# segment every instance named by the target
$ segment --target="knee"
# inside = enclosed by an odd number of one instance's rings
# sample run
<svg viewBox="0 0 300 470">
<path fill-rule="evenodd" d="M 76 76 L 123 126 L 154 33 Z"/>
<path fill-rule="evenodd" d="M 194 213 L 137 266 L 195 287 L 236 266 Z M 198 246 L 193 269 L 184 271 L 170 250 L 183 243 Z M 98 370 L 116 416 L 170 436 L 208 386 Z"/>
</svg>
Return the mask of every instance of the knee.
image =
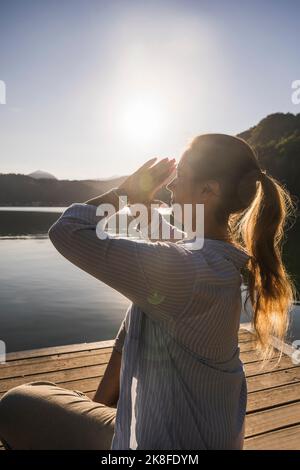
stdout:
<svg viewBox="0 0 300 470">
<path fill-rule="evenodd" d="M 0 401 L 0 414 L 1 418 L 5 413 L 5 416 L 8 412 L 12 412 L 16 404 L 18 404 L 20 399 L 22 399 L 24 392 L 27 387 L 27 384 L 23 384 L 15 387 L 11 389 L 3 395 L 3 396 Z"/>
<path fill-rule="evenodd" d="M 24 384 L 13 388 L 4 394 L 0 401 L 0 432 L 4 424 L 11 421 L 15 417 L 23 403 L 25 402 L 28 395 L 28 389 L 30 384 Z"/>
<path fill-rule="evenodd" d="M 0 400 L 0 423 L 6 419 L 4 418 L 9 418 L 10 420 L 17 415 L 20 411 L 24 411 L 24 407 L 34 400 L 38 394 L 39 389 L 43 386 L 55 385 L 54 383 L 46 381 L 34 381 L 32 382 L 26 383 L 15 387 L 6 392 Z"/>
<path fill-rule="evenodd" d="M 21 385 L 11 389 L 3 395 L 0 401 L 0 439 L 7 445 L 11 445 L 11 438 L 13 431 L 13 429 L 18 427 L 18 423 L 16 421 L 17 416 L 20 412 L 20 408 L 24 402 L 24 397 L 26 394 L 27 385 Z"/>
<path fill-rule="evenodd" d="M 0 401 L 0 439 L 11 448 L 15 449 L 22 448 L 26 448 L 26 435 L 32 422 L 40 412 L 39 401 L 45 394 L 44 389 L 55 384 L 51 382 L 43 381 L 34 381 L 14 387 L 4 394 Z"/>
<path fill-rule="evenodd" d="M 0 438 L 5 439 L 6 433 L 10 434 L 12 429 L 21 426 L 21 421 L 26 419 L 25 417 L 29 415 L 35 398 L 37 386 L 43 384 L 48 384 L 51 382 L 40 382 L 36 381 L 20 385 L 13 388 L 4 394 L 0 400 Z"/>
</svg>

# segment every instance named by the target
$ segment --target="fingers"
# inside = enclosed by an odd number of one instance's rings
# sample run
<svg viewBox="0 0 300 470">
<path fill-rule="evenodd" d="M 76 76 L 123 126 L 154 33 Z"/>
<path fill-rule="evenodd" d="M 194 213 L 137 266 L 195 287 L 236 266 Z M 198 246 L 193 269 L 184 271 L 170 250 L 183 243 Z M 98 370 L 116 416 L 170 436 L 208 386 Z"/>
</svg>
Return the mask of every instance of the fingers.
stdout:
<svg viewBox="0 0 300 470">
<path fill-rule="evenodd" d="M 170 160 L 167 158 L 165 158 L 157 163 L 152 167 L 149 170 L 151 174 L 151 175 L 154 179 L 159 176 L 162 172 L 167 171 L 173 171 L 175 167 L 175 159 Z"/>
<path fill-rule="evenodd" d="M 165 167 L 176 162 L 174 157 L 171 161 L 168 157 L 162 159 L 154 165 L 153 164 L 157 158 L 158 157 L 153 157 L 147 161 L 140 167 L 138 169 L 135 173 L 139 173 L 145 170 L 150 169 L 154 176 L 156 175 L 156 171 L 158 173 Z"/>
<path fill-rule="evenodd" d="M 157 161 L 157 157 L 154 157 L 150 159 L 143 164 L 137 171 L 138 172 L 146 169 L 150 167 L 151 167 L 151 166 L 155 161 L 156 159 Z"/>
<path fill-rule="evenodd" d="M 171 163 L 173 163 L 175 162 L 175 158 L 171 159 L 171 160 L 167 157 L 165 158 L 164 158 L 157 162 L 151 169 L 152 170 L 156 169 L 160 167 L 165 166 Z"/>
<path fill-rule="evenodd" d="M 139 185 L 142 177 L 147 175 L 147 179 L 148 183 L 151 182 L 151 193 L 154 194 L 170 177 L 173 173 L 176 168 L 176 162 L 174 157 L 171 161 L 168 157 L 161 160 L 153 165 L 157 157 L 155 157 L 150 159 L 139 168 L 131 177 L 132 178 L 136 179 L 136 185 Z"/>
<path fill-rule="evenodd" d="M 169 174 L 173 172 L 176 166 L 175 161 L 175 159 L 168 161 L 168 159 L 164 159 L 159 162 L 151 168 L 150 167 L 149 171 L 151 175 L 154 180 L 159 179 L 162 175 L 166 173 Z"/>
</svg>

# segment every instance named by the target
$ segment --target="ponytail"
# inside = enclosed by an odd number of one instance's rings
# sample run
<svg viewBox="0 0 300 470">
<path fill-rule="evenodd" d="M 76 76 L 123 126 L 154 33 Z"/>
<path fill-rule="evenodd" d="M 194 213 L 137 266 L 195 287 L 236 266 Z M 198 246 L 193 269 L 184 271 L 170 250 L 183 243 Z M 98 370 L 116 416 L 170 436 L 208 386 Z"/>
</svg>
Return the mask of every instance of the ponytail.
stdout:
<svg viewBox="0 0 300 470">
<path fill-rule="evenodd" d="M 273 357 L 276 352 L 272 336 L 281 342 L 279 362 L 282 357 L 284 342 L 289 326 L 290 311 L 297 296 L 296 288 L 282 261 L 282 247 L 286 225 L 291 216 L 295 214 L 295 205 L 290 194 L 277 180 L 263 172 L 260 181 L 258 190 L 251 204 L 243 214 L 239 222 L 238 230 L 244 246 L 251 257 L 248 263 L 248 289 L 253 311 L 252 323 L 257 337 L 257 349 L 263 361 L 263 365 Z"/>
</svg>

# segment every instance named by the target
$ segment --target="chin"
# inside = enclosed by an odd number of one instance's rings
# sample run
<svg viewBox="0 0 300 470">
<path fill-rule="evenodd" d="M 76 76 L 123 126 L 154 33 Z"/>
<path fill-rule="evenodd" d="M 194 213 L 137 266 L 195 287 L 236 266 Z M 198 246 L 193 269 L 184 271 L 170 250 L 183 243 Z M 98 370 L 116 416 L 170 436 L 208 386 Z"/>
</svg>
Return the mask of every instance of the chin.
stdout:
<svg viewBox="0 0 300 470">
<path fill-rule="evenodd" d="M 173 201 L 172 199 L 172 204 L 175 204 L 180 205 L 181 204 L 180 201 L 179 201 L 175 199 Z"/>
</svg>

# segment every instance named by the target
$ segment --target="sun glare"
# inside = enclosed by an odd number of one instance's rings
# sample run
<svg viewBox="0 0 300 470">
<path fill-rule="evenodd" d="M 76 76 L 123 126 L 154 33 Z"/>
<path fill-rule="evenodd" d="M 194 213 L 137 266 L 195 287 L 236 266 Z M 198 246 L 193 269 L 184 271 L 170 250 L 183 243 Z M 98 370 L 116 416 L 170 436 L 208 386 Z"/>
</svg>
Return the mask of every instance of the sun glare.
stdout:
<svg viewBox="0 0 300 470">
<path fill-rule="evenodd" d="M 157 99 L 153 99 L 151 95 L 147 96 L 134 97 L 125 104 L 120 114 L 120 120 L 121 132 L 130 140 L 138 141 L 142 143 L 151 143 L 151 141 L 155 141 L 162 133 L 166 124 L 166 116 L 163 108 L 163 104 Z"/>
</svg>

